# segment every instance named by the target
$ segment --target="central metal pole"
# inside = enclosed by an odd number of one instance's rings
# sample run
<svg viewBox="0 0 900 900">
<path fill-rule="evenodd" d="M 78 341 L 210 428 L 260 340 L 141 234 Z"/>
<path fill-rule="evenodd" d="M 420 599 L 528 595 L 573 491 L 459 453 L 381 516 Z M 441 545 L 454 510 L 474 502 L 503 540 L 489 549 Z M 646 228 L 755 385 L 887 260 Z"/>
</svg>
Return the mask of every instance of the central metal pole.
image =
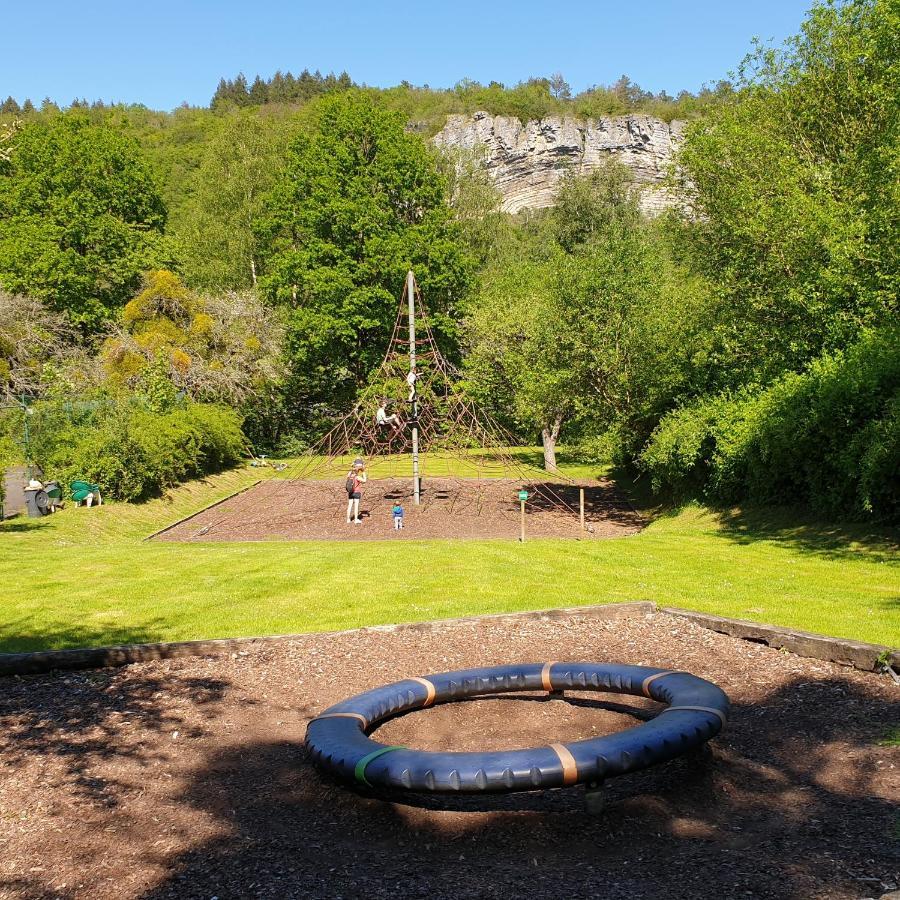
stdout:
<svg viewBox="0 0 900 900">
<path fill-rule="evenodd" d="M 419 452 L 417 419 L 418 421 L 418 404 L 414 378 L 416 373 L 415 301 L 415 280 L 413 272 L 408 270 L 406 285 L 408 305 L 409 343 L 411 388 L 413 392 L 412 409 L 412 447 L 413 481 L 414 505 L 420 505 Z"/>
</svg>

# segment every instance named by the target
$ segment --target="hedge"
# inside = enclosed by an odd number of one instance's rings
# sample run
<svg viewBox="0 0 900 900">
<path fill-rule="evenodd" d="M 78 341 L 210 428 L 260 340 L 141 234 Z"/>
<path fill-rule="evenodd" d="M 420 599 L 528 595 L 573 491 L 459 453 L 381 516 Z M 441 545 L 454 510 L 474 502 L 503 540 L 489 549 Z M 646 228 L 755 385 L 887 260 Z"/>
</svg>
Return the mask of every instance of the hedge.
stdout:
<svg viewBox="0 0 900 900">
<path fill-rule="evenodd" d="M 186 402 L 166 411 L 158 412 L 131 398 L 126 400 L 104 401 L 73 409 L 71 405 L 40 404 L 35 407 L 35 427 L 34 456 L 47 476 L 68 483 L 74 480 L 84 480 L 99 484 L 105 496 L 120 500 L 139 501 L 161 494 L 165 489 L 190 478 L 220 470 L 236 463 L 241 459 L 246 442 L 242 433 L 240 416 L 229 408 L 217 405 Z"/>
<path fill-rule="evenodd" d="M 709 502 L 803 503 L 826 515 L 894 522 L 900 520 L 900 340 L 900 328 L 867 333 L 849 349 L 816 360 L 804 374 L 789 373 L 764 389 L 702 399 L 665 416 L 640 454 L 639 465 L 650 474 L 655 491 L 681 499 L 694 495 Z"/>
</svg>

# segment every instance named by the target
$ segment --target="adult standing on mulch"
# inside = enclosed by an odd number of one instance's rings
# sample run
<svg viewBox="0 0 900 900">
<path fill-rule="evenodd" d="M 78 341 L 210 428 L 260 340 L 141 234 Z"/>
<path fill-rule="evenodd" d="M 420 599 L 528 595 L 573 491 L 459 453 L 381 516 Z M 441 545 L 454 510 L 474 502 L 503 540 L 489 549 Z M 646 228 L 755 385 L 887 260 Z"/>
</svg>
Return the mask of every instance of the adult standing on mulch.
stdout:
<svg viewBox="0 0 900 900">
<path fill-rule="evenodd" d="M 359 512 L 359 506 L 361 498 L 361 486 L 367 482 L 363 459 L 355 459 L 346 479 L 346 489 L 348 494 L 347 517 L 347 523 L 362 524 Z"/>
</svg>

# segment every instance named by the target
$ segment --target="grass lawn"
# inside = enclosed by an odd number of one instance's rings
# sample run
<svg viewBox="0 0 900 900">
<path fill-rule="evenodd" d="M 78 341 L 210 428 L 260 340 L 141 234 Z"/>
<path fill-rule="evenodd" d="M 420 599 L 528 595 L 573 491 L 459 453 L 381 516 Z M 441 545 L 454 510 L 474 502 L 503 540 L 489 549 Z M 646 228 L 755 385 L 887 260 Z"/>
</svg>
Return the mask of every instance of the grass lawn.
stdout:
<svg viewBox="0 0 900 900">
<path fill-rule="evenodd" d="M 272 477 L 272 470 L 246 468 L 182 486 L 166 498 L 140 505 L 108 504 L 99 509 L 68 509 L 41 520 L 15 519 L 0 526 L 0 652 L 131 642 L 244 636 L 332 629 L 474 614 L 599 603 L 644 600 L 897 646 L 900 642 L 900 574 L 895 533 L 821 524 L 785 510 L 749 510 L 718 513 L 695 506 L 657 516 L 645 531 L 632 537 L 600 541 L 533 540 L 522 545 L 512 541 L 445 541 L 348 543 L 144 543 L 144 536 L 262 477 Z"/>
</svg>

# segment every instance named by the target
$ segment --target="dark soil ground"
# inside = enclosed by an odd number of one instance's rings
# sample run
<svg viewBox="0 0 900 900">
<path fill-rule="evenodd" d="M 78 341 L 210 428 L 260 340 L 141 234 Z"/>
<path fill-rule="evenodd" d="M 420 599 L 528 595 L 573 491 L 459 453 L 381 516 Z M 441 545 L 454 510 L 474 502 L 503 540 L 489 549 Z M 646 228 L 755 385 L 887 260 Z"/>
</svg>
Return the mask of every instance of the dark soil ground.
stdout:
<svg viewBox="0 0 900 900">
<path fill-rule="evenodd" d="M 411 479 L 372 479 L 364 488 L 360 505 L 362 525 L 346 523 L 347 499 L 343 481 L 274 479 L 264 482 L 161 533 L 156 540 L 182 541 L 241 540 L 402 540 L 436 538 L 519 538 L 521 509 L 516 495 L 522 483 L 506 480 L 427 479 L 423 482 L 420 507 L 411 500 Z M 617 537 L 638 532 L 645 522 L 610 480 L 584 482 L 586 532 L 579 528 L 579 485 L 547 483 L 530 487 L 531 496 L 526 505 L 526 537 Z M 394 530 L 391 509 L 398 500 L 404 508 L 404 529 Z"/>
<path fill-rule="evenodd" d="M 877 898 L 900 878 L 900 750 L 879 743 L 900 718 L 898 689 L 887 677 L 802 658 L 704 630 L 658 613 L 603 623 L 574 615 L 557 620 L 485 621 L 414 630 L 367 630 L 258 645 L 230 656 L 163 661 L 107 670 L 1 679 L 0 688 L 0 898 L 385 898 Z M 609 660 L 688 670 L 719 683 L 733 699 L 732 721 L 706 752 L 607 783 L 608 809 L 599 817 L 585 813 L 581 788 L 509 796 L 387 799 L 361 795 L 315 770 L 302 748 L 306 722 L 328 705 L 360 691 L 405 677 L 463 667 L 549 659 Z M 657 707 L 649 701 L 617 695 L 568 694 L 562 699 L 529 694 L 440 706 L 393 720 L 375 732 L 375 739 L 425 748 L 487 749 L 567 741 L 632 725 Z"/>
</svg>

